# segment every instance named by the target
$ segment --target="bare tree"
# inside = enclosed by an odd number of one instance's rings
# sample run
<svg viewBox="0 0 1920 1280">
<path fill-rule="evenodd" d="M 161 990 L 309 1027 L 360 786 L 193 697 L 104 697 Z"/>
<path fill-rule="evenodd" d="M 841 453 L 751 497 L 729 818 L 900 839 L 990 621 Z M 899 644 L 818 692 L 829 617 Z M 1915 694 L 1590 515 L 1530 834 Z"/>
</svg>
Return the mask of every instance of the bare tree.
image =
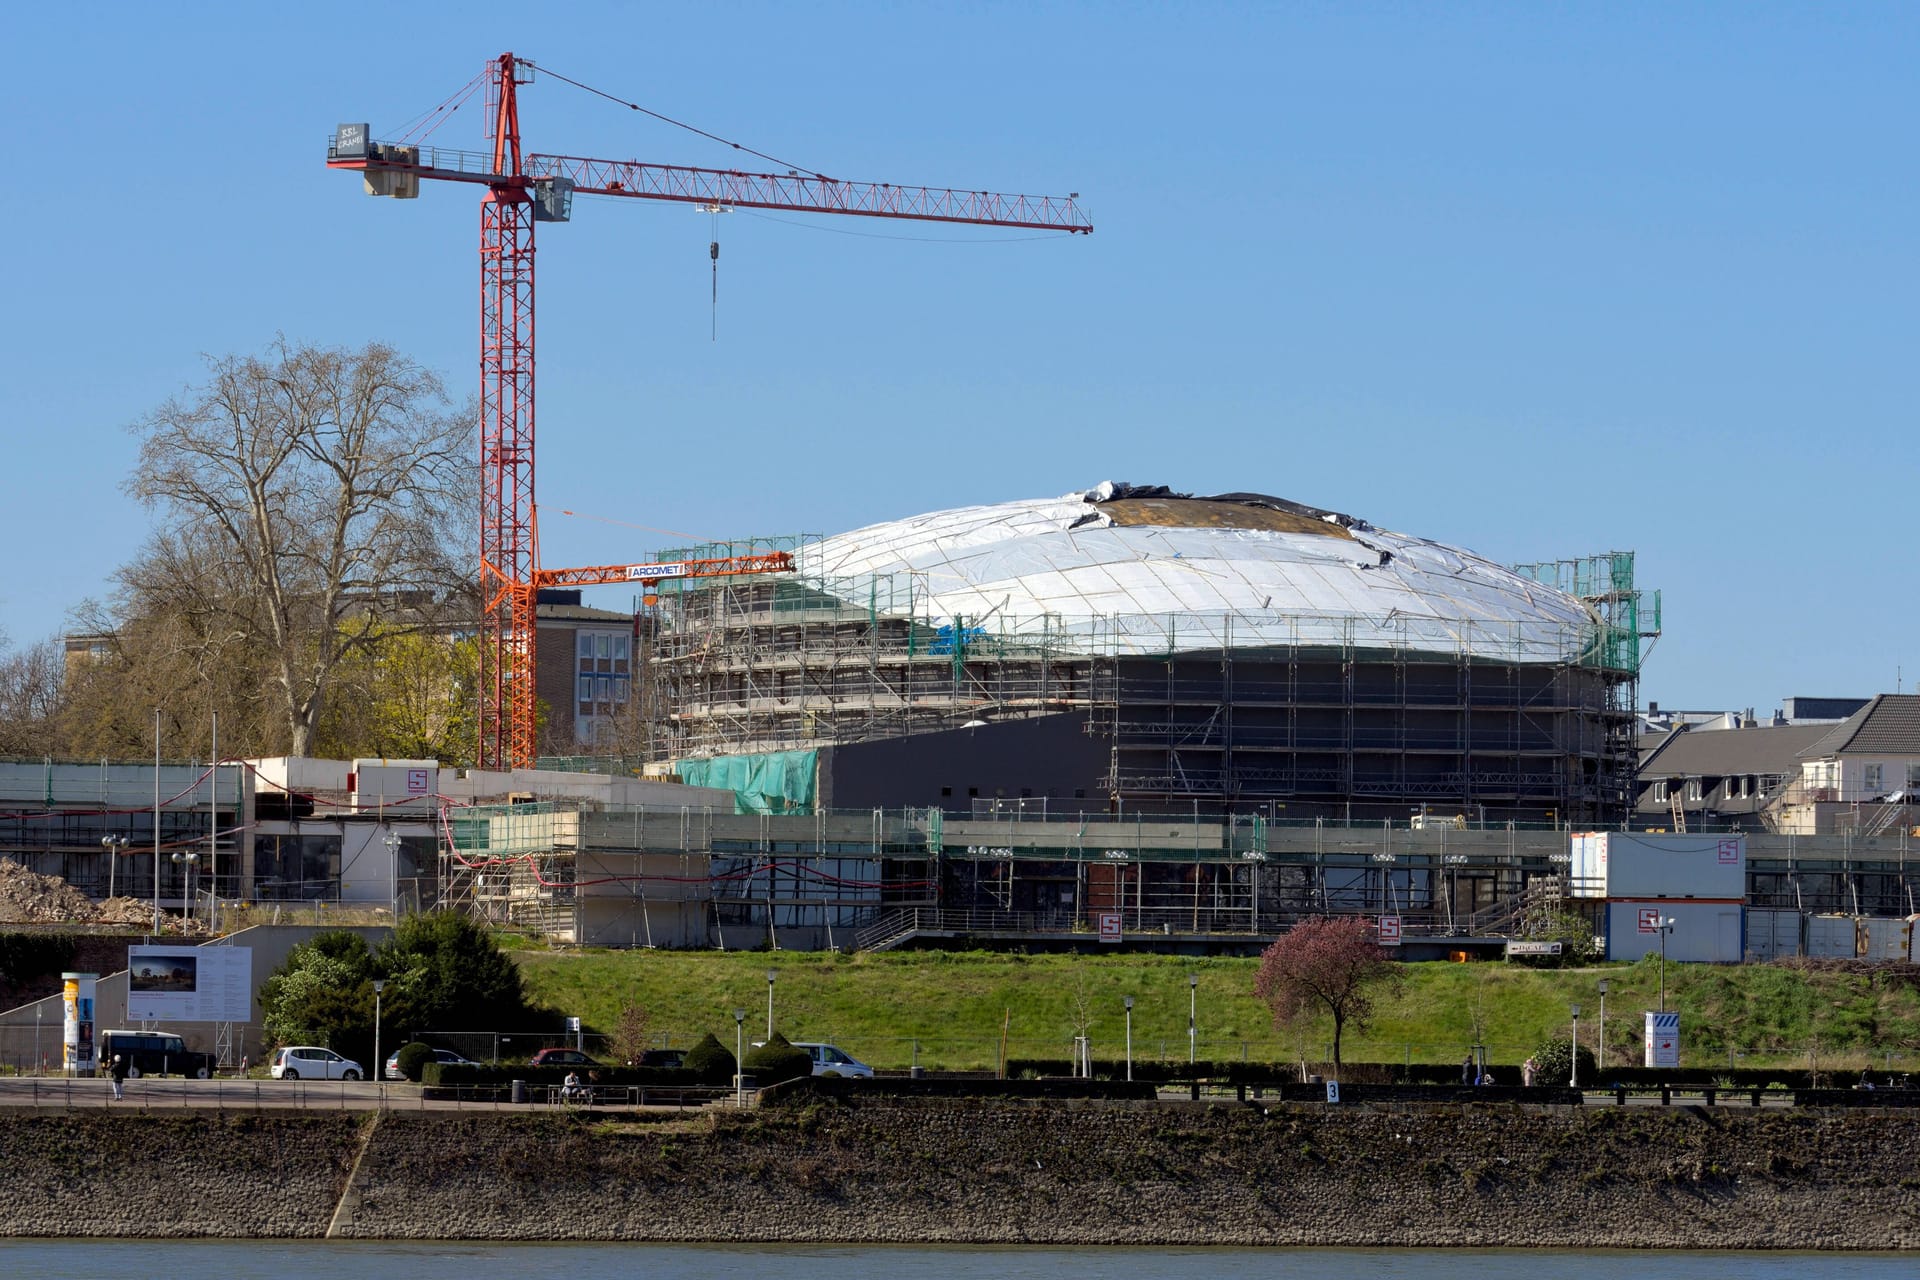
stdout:
<svg viewBox="0 0 1920 1280">
<path fill-rule="evenodd" d="M 205 670 L 234 648 L 260 652 L 276 720 L 285 726 L 284 750 L 307 755 L 333 679 L 344 660 L 431 621 L 424 615 L 450 600 L 464 612 L 472 575 L 459 567 L 475 476 L 469 450 L 473 412 L 452 409 L 438 377 L 377 342 L 355 352 L 280 341 L 262 355 L 210 358 L 211 381 L 165 403 L 132 428 L 141 439 L 141 458 L 125 489 L 158 512 L 160 525 L 139 557 L 121 571 L 122 620 L 158 610 L 179 624 L 182 658 Z"/>
<path fill-rule="evenodd" d="M 651 1043 L 652 1016 L 644 1007 L 634 1003 L 625 1003 L 620 1008 L 613 1028 L 609 1035 L 608 1043 L 615 1061 L 629 1066 L 638 1065 Z"/>
<path fill-rule="evenodd" d="M 0 634 L 0 755 L 52 754 L 57 750 L 57 720 L 64 706 L 64 666 L 62 646 L 49 639 L 15 652 L 6 652 L 5 636 Z"/>
<path fill-rule="evenodd" d="M 1333 1021 L 1332 1059 L 1337 1068 L 1341 1062 L 1341 1038 L 1346 1029 L 1364 1030 L 1373 1013 L 1373 992 L 1397 990 L 1402 975 L 1371 937 L 1366 923 L 1357 917 L 1307 920 L 1281 936 L 1262 955 L 1255 982 L 1255 994 L 1272 1009 L 1276 1030 L 1284 1032 L 1303 1019 L 1325 1014 Z"/>
</svg>

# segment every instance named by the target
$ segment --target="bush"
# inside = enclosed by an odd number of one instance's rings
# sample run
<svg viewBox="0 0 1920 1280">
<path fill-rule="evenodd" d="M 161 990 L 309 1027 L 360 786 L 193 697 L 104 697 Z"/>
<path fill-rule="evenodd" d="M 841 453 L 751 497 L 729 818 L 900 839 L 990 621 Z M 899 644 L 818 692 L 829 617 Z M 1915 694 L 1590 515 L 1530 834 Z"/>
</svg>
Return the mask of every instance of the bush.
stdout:
<svg viewBox="0 0 1920 1280">
<path fill-rule="evenodd" d="M 694 1074 L 701 1082 L 717 1085 L 730 1084 L 736 1070 L 735 1056 L 712 1033 L 708 1034 L 688 1051 L 683 1060 L 683 1069 Z"/>
<path fill-rule="evenodd" d="M 405 1044 L 397 1053 L 397 1067 L 408 1081 L 419 1083 L 426 1063 L 434 1060 L 434 1050 L 429 1046 L 418 1041 Z"/>
<path fill-rule="evenodd" d="M 752 1074 L 762 1087 L 808 1076 L 812 1073 L 812 1056 L 805 1050 L 796 1048 L 781 1034 L 776 1032 L 771 1040 L 748 1051 L 743 1064 L 743 1072 Z"/>
<path fill-rule="evenodd" d="M 1534 1080 L 1537 1085 L 1549 1086 L 1566 1084 L 1572 1076 L 1573 1044 L 1567 1036 L 1556 1036 L 1534 1051 L 1533 1056 L 1536 1066 Z M 1579 1077 L 1585 1085 L 1596 1086 L 1602 1084 L 1593 1054 L 1583 1045 L 1578 1048 Z"/>
</svg>

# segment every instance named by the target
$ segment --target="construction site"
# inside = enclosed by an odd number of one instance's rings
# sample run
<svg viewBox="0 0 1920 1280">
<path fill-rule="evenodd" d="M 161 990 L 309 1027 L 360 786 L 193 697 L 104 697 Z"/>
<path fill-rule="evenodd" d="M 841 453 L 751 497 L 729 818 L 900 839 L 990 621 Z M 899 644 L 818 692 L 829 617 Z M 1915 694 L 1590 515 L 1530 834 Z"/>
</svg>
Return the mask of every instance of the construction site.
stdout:
<svg viewBox="0 0 1920 1280">
<path fill-rule="evenodd" d="M 1635 757 L 1633 719 L 1642 644 L 1658 632 L 1658 599 L 1635 590 L 1631 552 L 1506 570 L 1454 548 L 1386 532 L 1357 519 L 1254 493 L 1207 498 L 1108 483 L 1082 495 L 919 516 L 846 534 L 682 549 L 685 558 L 786 551 L 794 571 L 771 577 L 663 581 L 642 619 L 644 670 L 655 760 L 675 762 L 838 748 L 820 770 L 820 798 L 834 807 L 928 805 L 971 813 L 1015 811 L 1362 820 L 1402 818 L 1421 808 L 1483 821 L 1609 825 L 1629 810 Z M 1017 785 L 983 786 L 954 755 L 1024 760 Z M 923 757 L 940 781 L 903 774 L 901 750 Z M 915 744 L 878 755 L 846 748 L 886 740 Z"/>
</svg>

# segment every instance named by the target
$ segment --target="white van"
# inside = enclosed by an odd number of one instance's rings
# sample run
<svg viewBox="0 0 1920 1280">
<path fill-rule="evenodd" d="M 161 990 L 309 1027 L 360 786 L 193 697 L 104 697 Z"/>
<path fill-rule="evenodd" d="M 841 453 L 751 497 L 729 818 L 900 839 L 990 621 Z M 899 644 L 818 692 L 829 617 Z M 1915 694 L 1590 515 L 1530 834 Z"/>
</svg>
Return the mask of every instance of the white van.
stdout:
<svg viewBox="0 0 1920 1280">
<path fill-rule="evenodd" d="M 849 1078 L 871 1078 L 875 1075 L 872 1067 L 860 1062 L 833 1045 L 814 1042 L 794 1042 L 794 1047 L 808 1052 L 812 1060 L 812 1075 L 817 1076 L 837 1076 Z"/>
</svg>

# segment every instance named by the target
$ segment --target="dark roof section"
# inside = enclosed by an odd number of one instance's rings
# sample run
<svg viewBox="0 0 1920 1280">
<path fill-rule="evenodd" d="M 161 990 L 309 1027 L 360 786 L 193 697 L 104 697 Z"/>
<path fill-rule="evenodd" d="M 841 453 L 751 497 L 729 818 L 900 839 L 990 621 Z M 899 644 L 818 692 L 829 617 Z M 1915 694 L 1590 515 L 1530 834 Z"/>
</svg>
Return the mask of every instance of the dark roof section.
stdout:
<svg viewBox="0 0 1920 1280">
<path fill-rule="evenodd" d="M 596 608 L 573 604 L 538 604 L 536 608 L 536 621 L 616 622 L 632 626 L 633 614 Z"/>
<path fill-rule="evenodd" d="M 1832 727 L 1817 741 L 1801 752 L 1801 759 L 1817 759 L 1844 753 L 1898 756 L 1920 756 L 1920 695 L 1880 694 L 1840 724 Z"/>
<path fill-rule="evenodd" d="M 1871 699 L 1855 697 L 1811 697 L 1797 696 L 1785 698 L 1783 706 L 1784 714 L 1791 720 L 1843 720 L 1866 705 Z"/>
<path fill-rule="evenodd" d="M 1677 729 L 1665 734 L 1642 737 L 1641 779 L 1665 777 L 1723 777 L 1731 775 L 1789 775 L 1799 773 L 1798 762 L 1807 749 L 1827 735 L 1832 725 L 1789 725 L 1706 730 Z"/>
<path fill-rule="evenodd" d="M 1240 491 L 1201 497 L 1162 485 L 1144 485 L 1112 481 L 1084 495 L 1087 501 L 1101 506 L 1121 524 L 1155 524 L 1182 527 L 1239 527 L 1345 535 L 1347 529 L 1368 527 L 1365 520 L 1271 495 Z M 1168 514 L 1180 508 L 1175 504 L 1187 504 L 1183 515 Z M 1159 512 L 1158 516 L 1141 517 L 1145 512 Z"/>
</svg>

